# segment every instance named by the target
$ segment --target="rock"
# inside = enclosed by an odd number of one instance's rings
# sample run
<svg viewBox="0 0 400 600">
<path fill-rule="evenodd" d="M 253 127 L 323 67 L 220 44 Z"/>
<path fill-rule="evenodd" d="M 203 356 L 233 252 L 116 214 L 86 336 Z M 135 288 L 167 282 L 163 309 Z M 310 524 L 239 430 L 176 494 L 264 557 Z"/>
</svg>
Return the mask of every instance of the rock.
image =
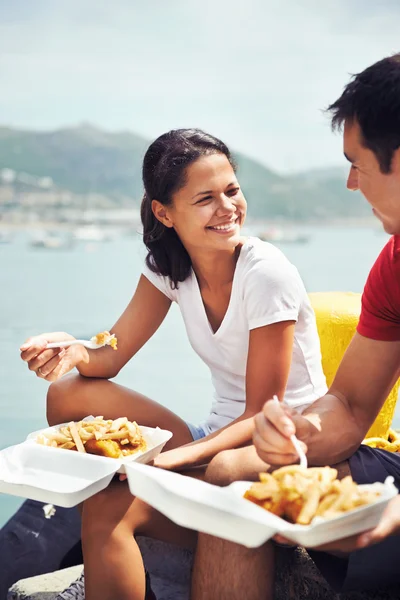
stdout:
<svg viewBox="0 0 400 600">
<path fill-rule="evenodd" d="M 9 591 L 7 596 L 7 600 L 54 600 L 57 594 L 64 590 L 73 581 L 78 578 L 82 570 L 82 565 L 73 567 L 42 575 L 21 580 L 12 586 Z"/>
<path fill-rule="evenodd" d="M 397 600 L 400 596 L 400 588 L 381 590 L 369 593 L 365 592 L 341 594 L 336 594 L 323 578 L 305 550 L 301 548 L 289 548 L 277 547 L 275 600 Z M 152 588 L 158 600 L 189 600 L 190 588 L 190 581 L 193 553 L 180 547 L 141 536 L 138 540 L 147 570 L 150 572 Z M 19 581 L 10 589 L 7 600 L 54 600 L 57 594 L 64 589 L 81 574 L 82 565 L 48 574 Z"/>
</svg>

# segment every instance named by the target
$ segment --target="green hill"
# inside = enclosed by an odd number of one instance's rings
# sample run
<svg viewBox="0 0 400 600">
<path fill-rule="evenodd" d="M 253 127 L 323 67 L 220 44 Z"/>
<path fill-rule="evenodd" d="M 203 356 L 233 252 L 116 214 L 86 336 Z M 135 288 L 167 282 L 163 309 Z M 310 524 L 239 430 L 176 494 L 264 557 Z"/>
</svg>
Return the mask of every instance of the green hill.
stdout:
<svg viewBox="0 0 400 600">
<path fill-rule="evenodd" d="M 136 135 L 128 133 L 109 133 L 90 126 L 79 127 L 48 132 L 21 131 L 0 127 L 0 168 L 6 167 L 40 177 L 49 175 L 58 187 L 68 189 L 77 193 L 97 192 L 113 196 L 126 195 L 139 199 L 141 192 L 141 160 L 148 145 L 148 141 Z"/>
<path fill-rule="evenodd" d="M 142 196 L 141 161 L 150 141 L 130 132 L 106 132 L 89 124 L 47 132 L 25 131 L 0 126 L 0 169 L 7 168 L 39 177 L 51 177 L 58 188 L 70 190 L 78 194 L 97 193 L 110 197 L 117 206 L 123 199 L 132 198 L 132 203 L 137 204 Z M 238 177 L 249 204 L 249 215 L 254 217 L 299 219 L 362 216 L 370 213 L 359 195 L 351 195 L 346 191 L 344 178 L 335 172 L 314 177 L 301 175 L 284 177 L 272 171 L 262 164 L 240 153 L 235 153 L 238 169 Z"/>
</svg>

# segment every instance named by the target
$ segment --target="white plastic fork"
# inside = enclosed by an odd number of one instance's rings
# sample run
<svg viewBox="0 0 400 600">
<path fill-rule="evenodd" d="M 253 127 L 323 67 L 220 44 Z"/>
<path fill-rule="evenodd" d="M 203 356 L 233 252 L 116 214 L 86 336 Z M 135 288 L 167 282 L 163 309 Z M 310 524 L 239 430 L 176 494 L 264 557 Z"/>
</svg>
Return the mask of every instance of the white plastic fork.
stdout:
<svg viewBox="0 0 400 600">
<path fill-rule="evenodd" d="M 297 437 L 293 434 L 289 437 L 300 459 L 300 466 L 304 468 L 308 468 L 308 463 L 306 455 L 302 449 L 299 441 Z M 278 398 L 275 394 L 272 401 L 276 403 L 277 404 L 281 404 Z"/>
<path fill-rule="evenodd" d="M 47 344 L 46 349 L 59 348 L 65 348 L 70 346 L 79 344 L 89 349 L 96 350 L 106 345 L 104 344 L 98 344 L 92 341 L 88 340 L 67 340 L 65 341 L 55 342 Z"/>
</svg>

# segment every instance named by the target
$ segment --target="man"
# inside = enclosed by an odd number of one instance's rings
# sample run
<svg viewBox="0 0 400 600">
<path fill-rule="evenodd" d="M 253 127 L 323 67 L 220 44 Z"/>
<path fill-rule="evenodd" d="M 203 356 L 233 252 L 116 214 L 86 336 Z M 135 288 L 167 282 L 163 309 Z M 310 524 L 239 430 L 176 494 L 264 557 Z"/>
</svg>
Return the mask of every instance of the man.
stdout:
<svg viewBox="0 0 400 600">
<path fill-rule="evenodd" d="M 300 415 L 272 402 L 267 402 L 255 419 L 254 447 L 230 451 L 216 457 L 208 468 L 207 480 L 223 485 L 236 478 L 255 477 L 258 471 L 271 465 L 285 465 L 298 461 L 289 436 L 295 432 L 307 454 L 310 465 L 336 465 L 342 476 L 350 473 L 359 484 L 383 480 L 391 474 L 400 488 L 400 455 L 360 445 L 400 372 L 400 53 L 375 63 L 352 79 L 338 100 L 329 107 L 333 129 L 343 129 L 344 153 L 351 166 L 347 183 L 348 189 L 361 191 L 386 231 L 393 235 L 379 256 L 369 275 L 362 298 L 362 310 L 356 334 L 346 352 L 329 392 Z M 338 590 L 369 590 L 400 583 L 400 536 L 400 526 L 400 495 L 390 504 L 376 529 L 353 539 L 343 540 L 320 549 L 326 551 L 310 553 L 327 580 Z M 253 551 L 201 534 L 194 572 L 193 600 L 213 598 L 248 599 L 272 597 L 273 574 L 272 543 Z M 341 559 L 326 552 L 341 553 Z"/>
</svg>

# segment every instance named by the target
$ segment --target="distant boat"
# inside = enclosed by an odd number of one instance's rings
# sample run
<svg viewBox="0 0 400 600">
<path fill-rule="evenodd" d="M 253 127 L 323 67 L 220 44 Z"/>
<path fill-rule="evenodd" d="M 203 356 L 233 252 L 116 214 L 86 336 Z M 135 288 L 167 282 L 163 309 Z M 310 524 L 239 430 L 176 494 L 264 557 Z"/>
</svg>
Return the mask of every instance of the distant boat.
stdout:
<svg viewBox="0 0 400 600">
<path fill-rule="evenodd" d="M 104 230 L 100 228 L 95 225 L 85 225 L 75 230 L 74 235 L 73 233 L 75 239 L 80 241 L 91 242 L 102 242 L 111 238 L 106 234 Z"/>
<path fill-rule="evenodd" d="M 303 233 L 298 233 L 294 231 L 285 231 L 279 228 L 272 227 L 262 231 L 258 236 L 261 240 L 273 243 L 288 243 L 301 244 L 308 243 L 310 239 L 310 235 Z"/>
<path fill-rule="evenodd" d="M 35 248 L 51 249 L 52 250 L 59 249 L 63 249 L 71 247 L 72 243 L 71 238 L 63 237 L 55 233 L 49 232 L 42 232 L 36 234 L 30 241 L 30 245 Z"/>
</svg>

